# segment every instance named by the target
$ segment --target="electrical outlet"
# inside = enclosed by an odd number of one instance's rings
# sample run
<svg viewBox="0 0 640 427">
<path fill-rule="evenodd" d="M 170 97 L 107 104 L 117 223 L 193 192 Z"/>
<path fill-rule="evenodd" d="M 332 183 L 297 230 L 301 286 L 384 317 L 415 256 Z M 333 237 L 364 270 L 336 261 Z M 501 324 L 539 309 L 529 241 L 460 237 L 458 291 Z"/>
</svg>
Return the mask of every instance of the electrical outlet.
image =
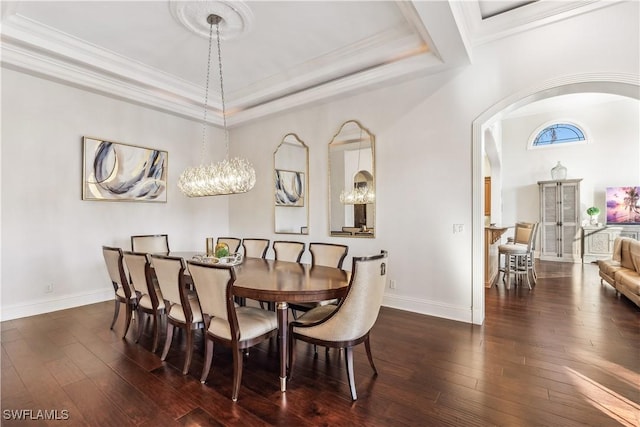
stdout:
<svg viewBox="0 0 640 427">
<path fill-rule="evenodd" d="M 48 284 L 45 289 L 45 293 L 52 293 L 53 291 L 53 289 L 54 285 L 52 284 Z"/>
<path fill-rule="evenodd" d="M 396 280 L 391 280 L 390 279 L 389 284 L 390 289 L 396 289 Z"/>
</svg>

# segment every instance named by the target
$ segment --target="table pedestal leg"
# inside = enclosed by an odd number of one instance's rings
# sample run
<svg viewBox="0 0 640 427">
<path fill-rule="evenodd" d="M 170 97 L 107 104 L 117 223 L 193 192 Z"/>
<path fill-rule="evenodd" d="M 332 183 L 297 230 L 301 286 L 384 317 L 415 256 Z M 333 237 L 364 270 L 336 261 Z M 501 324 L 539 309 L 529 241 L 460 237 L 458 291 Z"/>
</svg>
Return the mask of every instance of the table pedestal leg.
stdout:
<svg viewBox="0 0 640 427">
<path fill-rule="evenodd" d="M 288 320 L 288 306 L 287 302 L 278 302 L 276 306 L 278 325 L 279 352 L 280 362 L 280 385 L 282 393 L 286 391 L 287 370 L 288 360 L 287 338 Z"/>
</svg>

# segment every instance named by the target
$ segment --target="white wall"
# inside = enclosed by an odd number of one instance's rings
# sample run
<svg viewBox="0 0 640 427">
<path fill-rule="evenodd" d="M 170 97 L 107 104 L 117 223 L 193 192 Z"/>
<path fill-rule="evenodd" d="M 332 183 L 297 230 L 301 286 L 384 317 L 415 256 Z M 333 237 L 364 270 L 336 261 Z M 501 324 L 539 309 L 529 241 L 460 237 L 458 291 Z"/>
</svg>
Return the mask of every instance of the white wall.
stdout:
<svg viewBox="0 0 640 427">
<path fill-rule="evenodd" d="M 202 133 L 201 124 L 3 68 L 2 77 L 2 278 L 2 320 L 113 298 L 113 290 L 108 278 L 101 251 L 102 244 L 130 248 L 129 236 L 135 234 L 168 233 L 171 250 L 205 249 L 205 237 L 228 234 L 228 213 L 227 198 L 187 199 L 177 188 L 177 179 L 187 164 L 199 162 Z M 113 141 L 168 150 L 168 203 L 97 202 L 81 200 L 82 158 L 82 136 L 91 136 Z M 223 144 L 219 130 L 210 130 L 211 139 Z M 44 293 L 48 284 L 54 284 L 53 293 Z"/>
<path fill-rule="evenodd" d="M 607 186 L 636 185 L 640 184 L 640 104 L 638 100 L 622 97 L 605 105 L 577 107 L 567 111 L 563 109 L 502 121 L 504 158 L 509 160 L 504 163 L 502 195 L 504 224 L 513 224 L 517 221 L 539 221 L 539 193 L 537 181 L 551 179 L 550 169 L 559 161 L 568 169 L 567 178 L 581 178 L 581 219 L 587 219 L 586 208 L 596 205 L 605 212 L 605 192 Z M 529 138 L 534 131 L 546 123 L 557 118 L 569 120 L 583 126 L 588 133 L 589 142 L 585 144 L 527 149 Z"/>
<path fill-rule="evenodd" d="M 309 107 L 279 114 L 231 130 L 232 153 L 248 158 L 256 168 L 257 184 L 249 194 L 210 200 L 186 200 L 175 188 L 176 178 L 188 161 L 197 161 L 201 129 L 196 123 L 17 73 L 4 70 L 2 78 L 2 268 L 3 318 L 45 306 L 58 297 L 108 295 L 109 285 L 100 252 L 101 244 L 127 245 L 128 235 L 149 232 L 169 232 L 172 249 L 204 248 L 204 236 L 224 234 L 275 239 L 293 236 L 273 234 L 273 152 L 284 135 L 293 131 L 311 148 L 309 177 L 310 233 L 299 240 L 344 243 L 350 245 L 350 256 L 376 253 L 381 249 L 389 250 L 389 278 L 397 281 L 397 289 L 387 291 L 385 305 L 470 322 L 472 303 L 472 121 L 503 98 L 546 80 L 563 76 L 593 72 L 638 73 L 639 53 L 638 2 L 626 2 L 476 48 L 472 65 Z M 376 135 L 376 178 L 377 202 L 375 239 L 328 238 L 327 199 L 328 190 L 327 145 L 341 123 L 355 118 Z M 169 203 L 163 204 L 81 202 L 80 197 L 81 135 L 90 135 L 121 142 L 139 144 L 169 150 Z M 55 296 L 42 293 L 49 282 L 56 283 Z M 453 224 L 464 224 L 464 232 L 453 234 Z M 538 166 L 546 171 L 550 165 Z"/>
<path fill-rule="evenodd" d="M 568 75 L 599 72 L 638 73 L 638 3 L 632 2 L 613 6 L 477 48 L 474 52 L 474 64 L 465 68 L 402 83 L 338 100 L 269 117 L 234 130 L 235 147 L 256 165 L 258 184 L 248 198 L 231 200 L 230 209 L 230 232 L 254 234 L 273 239 L 279 237 L 270 232 L 272 219 L 269 176 L 272 168 L 270 156 L 284 133 L 295 132 L 310 148 L 310 234 L 299 239 L 305 241 L 329 241 L 348 244 L 350 257 L 375 253 L 382 249 L 389 250 L 389 278 L 397 281 L 397 290 L 386 290 L 385 305 L 466 321 L 471 319 L 472 293 L 471 225 L 472 207 L 472 139 L 471 124 L 474 119 L 504 98 L 547 80 Z M 327 210 L 328 179 L 327 144 L 342 122 L 357 119 L 376 136 L 376 165 L 377 215 L 375 239 L 353 239 L 328 237 Z M 464 233 L 453 234 L 453 224 L 464 224 Z M 547 171 L 547 163 L 538 167 Z"/>
</svg>

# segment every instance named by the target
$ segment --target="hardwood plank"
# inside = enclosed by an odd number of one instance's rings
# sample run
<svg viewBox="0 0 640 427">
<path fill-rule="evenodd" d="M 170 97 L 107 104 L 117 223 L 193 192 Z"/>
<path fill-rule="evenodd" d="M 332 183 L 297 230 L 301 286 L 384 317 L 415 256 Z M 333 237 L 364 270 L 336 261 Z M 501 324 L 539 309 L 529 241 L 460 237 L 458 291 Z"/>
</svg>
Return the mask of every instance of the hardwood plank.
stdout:
<svg viewBox="0 0 640 427">
<path fill-rule="evenodd" d="M 232 366 L 230 350 L 217 345 L 212 372 L 204 385 L 198 382 L 204 355 L 201 332 L 196 333 L 192 368 L 186 377 L 180 372 L 184 358 L 184 336 L 176 339 L 165 363 L 150 351 L 152 328 L 146 328 L 139 344 L 135 343 L 131 332 L 122 340 L 123 315 L 113 330 L 109 330 L 113 309 L 113 301 L 5 322 L 0 325 L 2 384 L 0 402 L 2 409 L 69 410 L 71 418 L 63 425 L 130 425 L 145 426 L 212 425 L 389 426 L 396 425 L 475 426 L 508 425 L 527 426 L 640 425 L 640 309 L 606 285 L 601 285 L 596 266 L 538 262 L 539 280 L 533 291 L 519 287 L 506 290 L 501 283 L 485 292 L 486 320 L 482 327 L 383 307 L 371 335 L 372 348 L 379 375 L 373 375 L 362 345 L 354 350 L 355 378 L 359 401 L 350 401 L 343 352 L 319 350 L 316 358 L 310 345 L 299 343 L 294 373 L 286 393 L 279 392 L 277 343 L 268 341 L 252 349 L 246 362 L 238 402 L 231 402 Z M 2 425 L 57 425 L 62 422 L 28 421 L 3 420 Z"/>
<path fill-rule="evenodd" d="M 89 379 L 85 379 L 68 385 L 64 387 L 65 392 L 69 395 L 84 417 L 90 425 L 107 426 L 134 426 L 134 422 L 115 405 L 111 401 L 108 396 L 99 391 Z"/>
<path fill-rule="evenodd" d="M 132 385 L 145 396 L 151 399 L 165 412 L 173 419 L 178 419 L 195 408 L 196 404 L 187 396 L 182 395 L 179 391 L 169 386 L 161 381 L 155 376 L 149 372 L 141 370 L 138 365 L 127 359 L 123 358 L 108 364 L 112 369 Z"/>
</svg>

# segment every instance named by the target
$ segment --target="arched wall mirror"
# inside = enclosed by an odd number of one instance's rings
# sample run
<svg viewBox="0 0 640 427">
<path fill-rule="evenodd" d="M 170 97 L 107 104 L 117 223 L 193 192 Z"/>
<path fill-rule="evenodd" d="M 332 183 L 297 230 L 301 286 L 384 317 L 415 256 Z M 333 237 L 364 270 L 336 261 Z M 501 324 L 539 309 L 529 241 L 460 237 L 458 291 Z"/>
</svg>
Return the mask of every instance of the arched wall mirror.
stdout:
<svg viewBox="0 0 640 427">
<path fill-rule="evenodd" d="M 308 234 L 308 214 L 309 210 L 308 187 L 308 170 L 309 160 L 308 147 L 293 132 L 285 135 L 274 153 L 274 233 L 293 234 Z"/>
<path fill-rule="evenodd" d="M 375 137 L 357 121 L 351 119 L 342 125 L 329 144 L 329 223 L 331 236 L 352 237 L 375 237 Z"/>
</svg>

